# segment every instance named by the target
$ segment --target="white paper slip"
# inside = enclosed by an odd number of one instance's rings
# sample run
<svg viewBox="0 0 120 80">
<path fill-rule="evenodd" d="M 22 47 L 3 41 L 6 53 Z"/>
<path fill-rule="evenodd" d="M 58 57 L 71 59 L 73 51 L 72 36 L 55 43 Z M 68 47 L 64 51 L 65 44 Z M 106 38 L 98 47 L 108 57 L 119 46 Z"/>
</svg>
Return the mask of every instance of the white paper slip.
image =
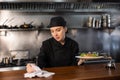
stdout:
<svg viewBox="0 0 120 80">
<path fill-rule="evenodd" d="M 48 77 L 54 75 L 56 73 L 45 71 L 46 70 L 41 70 L 38 66 L 34 65 L 31 64 L 31 65 L 34 69 L 35 71 L 31 73 L 26 73 L 25 72 L 24 77 L 27 78 L 40 77 Z"/>
<path fill-rule="evenodd" d="M 39 72 L 27 73 L 24 74 L 25 79 L 26 78 L 39 77 L 48 77 L 54 75 L 56 73 L 45 71 L 41 71 Z"/>
</svg>

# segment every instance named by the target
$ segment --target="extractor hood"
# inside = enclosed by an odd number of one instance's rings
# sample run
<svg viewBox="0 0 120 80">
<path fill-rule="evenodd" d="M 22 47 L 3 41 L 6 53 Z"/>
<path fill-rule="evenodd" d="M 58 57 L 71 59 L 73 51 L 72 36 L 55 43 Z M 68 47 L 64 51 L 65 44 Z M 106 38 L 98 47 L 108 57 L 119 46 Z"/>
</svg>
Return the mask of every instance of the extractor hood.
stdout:
<svg viewBox="0 0 120 80">
<path fill-rule="evenodd" d="M 118 2 L 112 2 L 114 3 L 108 2 L 97 2 L 96 1 L 97 0 L 0 0 L 0 10 L 5 10 L 20 11 L 25 11 L 40 12 L 58 12 L 56 11 L 63 12 L 106 12 L 104 11 L 111 12 L 120 10 L 120 3 Z M 108 0 L 103 0 L 106 1 L 110 1 Z M 109 0 L 112 1 L 114 0 Z M 94 1 L 96 2 L 94 2 L 92 1 Z"/>
<path fill-rule="evenodd" d="M 0 0 L 0 2 L 120 2 L 119 0 Z"/>
<path fill-rule="evenodd" d="M 77 2 L 77 0 L 0 0 L 0 2 Z"/>
</svg>

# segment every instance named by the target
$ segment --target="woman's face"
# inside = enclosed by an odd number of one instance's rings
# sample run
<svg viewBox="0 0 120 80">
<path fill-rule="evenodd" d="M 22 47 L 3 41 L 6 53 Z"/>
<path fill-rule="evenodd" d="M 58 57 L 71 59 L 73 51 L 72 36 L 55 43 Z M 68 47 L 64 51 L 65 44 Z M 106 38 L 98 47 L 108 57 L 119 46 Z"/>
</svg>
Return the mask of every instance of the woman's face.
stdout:
<svg viewBox="0 0 120 80">
<path fill-rule="evenodd" d="M 54 26 L 56 27 L 52 27 L 50 28 L 51 34 L 55 40 L 59 42 L 63 42 L 65 38 L 65 33 L 66 35 L 67 28 L 62 26 Z"/>
</svg>

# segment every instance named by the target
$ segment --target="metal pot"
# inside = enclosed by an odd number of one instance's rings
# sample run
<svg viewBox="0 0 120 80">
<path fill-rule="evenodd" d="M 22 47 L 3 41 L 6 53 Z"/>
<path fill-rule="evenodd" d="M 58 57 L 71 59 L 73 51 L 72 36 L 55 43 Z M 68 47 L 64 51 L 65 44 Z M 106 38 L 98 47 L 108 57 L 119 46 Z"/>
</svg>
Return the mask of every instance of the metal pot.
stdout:
<svg viewBox="0 0 120 80">
<path fill-rule="evenodd" d="M 20 25 L 20 28 L 33 28 L 35 26 L 32 25 L 33 21 L 31 22 L 28 24 L 27 25 L 24 21 L 24 24 Z"/>
</svg>

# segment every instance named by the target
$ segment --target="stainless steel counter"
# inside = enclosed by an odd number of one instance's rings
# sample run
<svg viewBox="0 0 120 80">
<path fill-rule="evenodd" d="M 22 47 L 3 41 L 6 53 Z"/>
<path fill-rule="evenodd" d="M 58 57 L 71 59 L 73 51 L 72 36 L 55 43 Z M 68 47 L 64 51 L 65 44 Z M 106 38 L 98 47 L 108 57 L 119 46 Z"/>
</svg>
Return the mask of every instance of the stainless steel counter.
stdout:
<svg viewBox="0 0 120 80">
<path fill-rule="evenodd" d="M 25 70 L 25 66 L 19 66 L 15 67 L 10 67 L 0 68 L 0 72 L 8 71 L 17 70 Z"/>
</svg>

